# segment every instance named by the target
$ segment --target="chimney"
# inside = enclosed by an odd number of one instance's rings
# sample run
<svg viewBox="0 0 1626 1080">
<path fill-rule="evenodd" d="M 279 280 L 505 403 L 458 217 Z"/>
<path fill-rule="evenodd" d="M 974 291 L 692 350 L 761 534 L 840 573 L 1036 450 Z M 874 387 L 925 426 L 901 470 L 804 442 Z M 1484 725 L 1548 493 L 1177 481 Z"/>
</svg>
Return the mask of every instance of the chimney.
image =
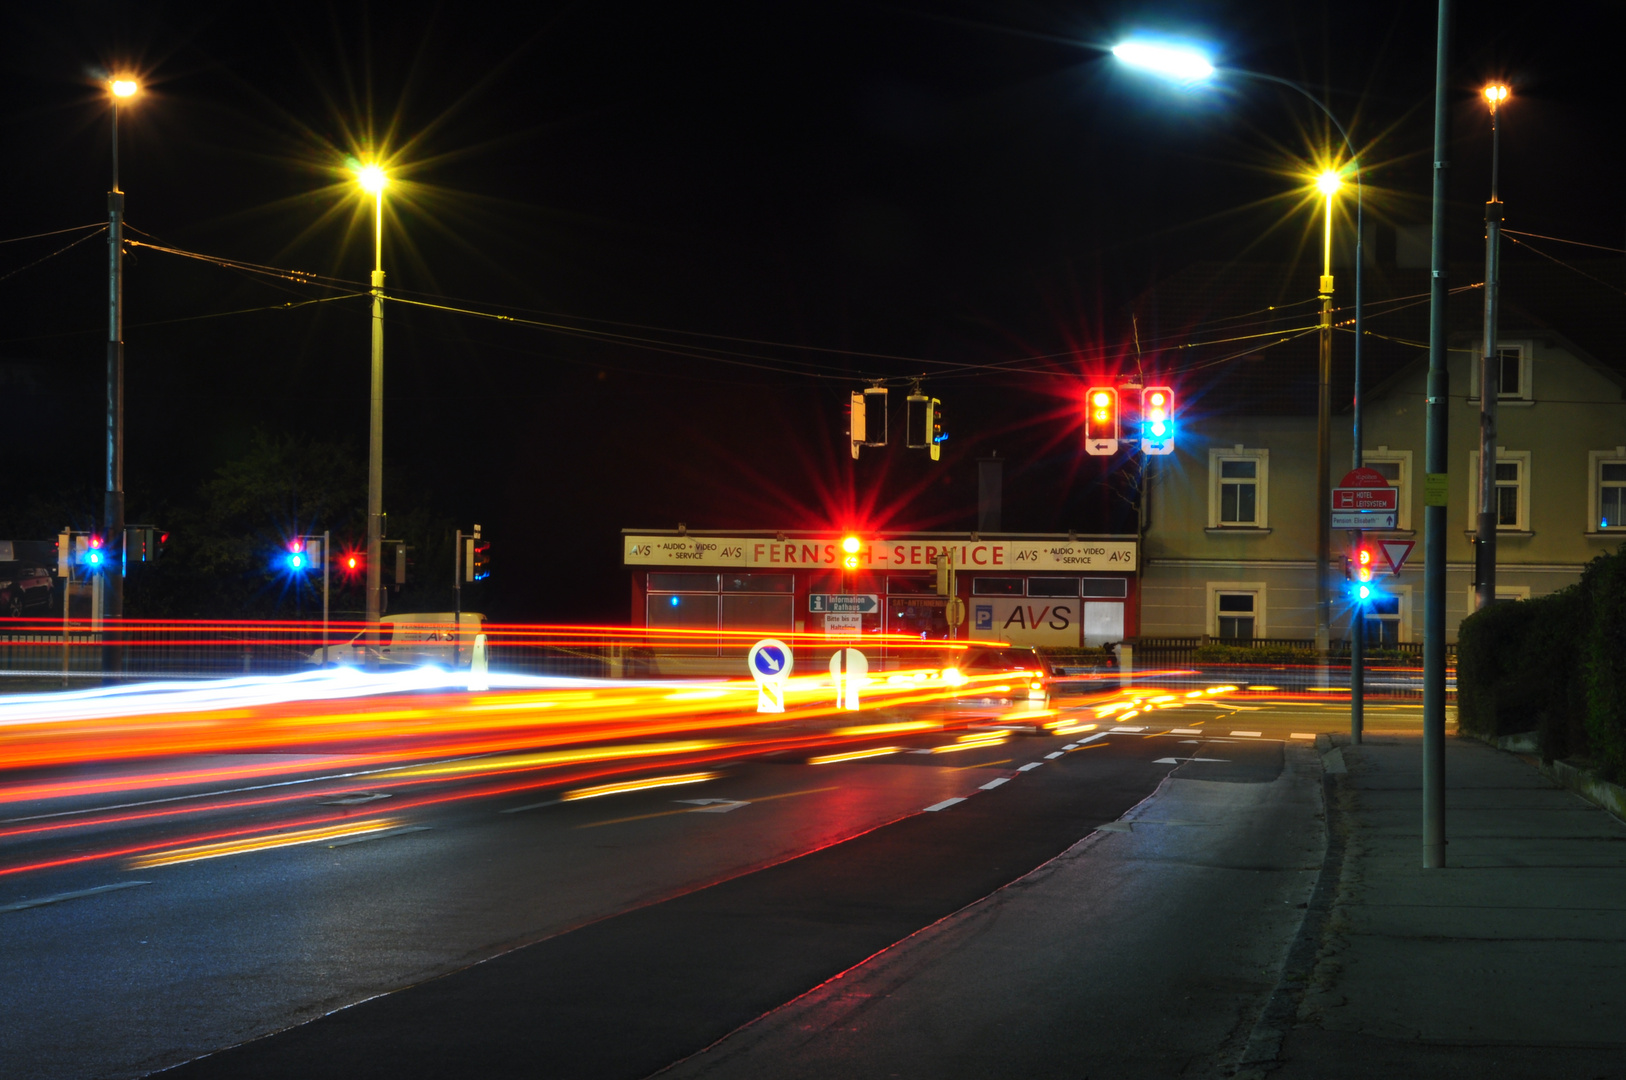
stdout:
<svg viewBox="0 0 1626 1080">
<path fill-rule="evenodd" d="M 1002 532 L 1002 496 L 1004 459 L 999 459 L 996 451 L 992 456 L 978 459 L 978 499 L 977 532 Z"/>
</svg>

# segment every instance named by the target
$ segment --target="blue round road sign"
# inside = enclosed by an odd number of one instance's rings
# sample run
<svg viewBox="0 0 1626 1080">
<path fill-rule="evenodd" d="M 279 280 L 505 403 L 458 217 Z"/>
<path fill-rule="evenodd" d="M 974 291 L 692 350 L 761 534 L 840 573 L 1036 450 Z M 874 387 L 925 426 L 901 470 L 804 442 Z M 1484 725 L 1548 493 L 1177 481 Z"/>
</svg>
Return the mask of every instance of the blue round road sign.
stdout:
<svg viewBox="0 0 1626 1080">
<path fill-rule="evenodd" d="M 756 671 L 761 677 L 772 679 L 780 678 L 785 671 L 786 659 L 784 650 L 776 645 L 764 645 L 757 650 L 753 657 L 753 665 Z"/>
</svg>

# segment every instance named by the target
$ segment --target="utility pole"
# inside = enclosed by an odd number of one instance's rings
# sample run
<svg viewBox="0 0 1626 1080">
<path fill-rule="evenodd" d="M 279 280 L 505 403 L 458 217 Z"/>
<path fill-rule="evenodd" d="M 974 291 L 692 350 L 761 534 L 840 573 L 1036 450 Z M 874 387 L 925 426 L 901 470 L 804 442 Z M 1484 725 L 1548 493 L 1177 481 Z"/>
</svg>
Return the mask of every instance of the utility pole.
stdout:
<svg viewBox="0 0 1626 1080">
<path fill-rule="evenodd" d="M 1499 105 L 1509 92 L 1505 85 L 1485 87 L 1484 96 L 1490 108 L 1493 142 L 1490 198 L 1485 207 L 1485 294 L 1480 382 L 1480 452 L 1478 481 L 1479 507 L 1475 545 L 1476 610 L 1482 610 L 1494 604 L 1496 596 L 1496 562 L 1498 515 L 1496 471 L 1497 410 L 1501 384 L 1501 362 L 1497 343 L 1499 291 L 1499 237 L 1504 208 L 1498 197 L 1499 145 Z"/>
<path fill-rule="evenodd" d="M 115 619 L 123 616 L 124 533 L 125 523 L 124 474 L 124 353 L 123 330 L 123 270 L 122 257 L 125 198 L 119 184 L 119 149 L 118 126 L 121 100 L 136 94 L 136 83 L 123 79 L 111 81 L 111 187 L 108 195 L 109 295 L 109 319 L 106 357 L 107 379 L 106 406 L 106 484 L 104 505 L 105 543 L 110 547 L 106 589 L 106 615 Z"/>
<path fill-rule="evenodd" d="M 1320 684 L 1327 685 L 1330 641 L 1330 589 L 1328 559 L 1330 540 L 1331 492 L 1329 473 L 1330 467 L 1330 386 L 1332 343 L 1332 296 L 1334 285 L 1331 270 L 1332 196 L 1330 190 L 1327 194 L 1323 273 L 1320 278 L 1320 329 L 1318 375 L 1318 400 L 1316 504 L 1317 512 L 1315 568 L 1316 580 L 1316 625 L 1315 636 Z"/>
<path fill-rule="evenodd" d="M 1445 240 L 1448 119 L 1450 0 L 1438 0 L 1432 203 L 1429 354 L 1426 394 L 1425 535 L 1425 619 L 1422 768 L 1423 806 L 1423 867 L 1432 869 L 1445 867 L 1445 620 L 1449 378 L 1447 366 L 1446 307 L 1448 296 Z"/>
</svg>

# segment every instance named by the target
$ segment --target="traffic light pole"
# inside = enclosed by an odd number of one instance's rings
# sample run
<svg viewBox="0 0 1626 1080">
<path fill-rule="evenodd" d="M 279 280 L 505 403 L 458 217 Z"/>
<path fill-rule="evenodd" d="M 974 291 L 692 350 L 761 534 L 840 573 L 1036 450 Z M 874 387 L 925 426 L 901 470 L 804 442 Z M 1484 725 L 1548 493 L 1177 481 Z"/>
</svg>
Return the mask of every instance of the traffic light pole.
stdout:
<svg viewBox="0 0 1626 1080">
<path fill-rule="evenodd" d="M 460 665 L 461 624 L 461 585 L 464 574 L 463 561 L 463 532 L 459 529 L 455 532 L 454 551 L 454 669 Z"/>
<path fill-rule="evenodd" d="M 329 644 L 329 593 L 331 560 L 330 531 L 325 530 L 322 536 L 323 588 L 323 605 L 322 664 L 325 669 L 329 658 L 328 650 Z"/>
<path fill-rule="evenodd" d="M 367 525 L 366 612 L 369 638 L 368 667 L 376 670 L 381 642 L 380 623 L 382 612 L 381 582 L 383 409 L 383 299 L 384 273 L 382 267 L 382 188 L 376 194 L 375 223 L 375 268 L 371 276 L 371 361 Z"/>
<path fill-rule="evenodd" d="M 1351 621 L 1350 638 L 1351 721 L 1350 734 L 1352 743 L 1358 744 L 1362 742 L 1364 723 L 1364 647 L 1365 623 L 1364 616 L 1366 600 L 1360 596 L 1357 588 L 1356 599 Z M 1362 551 L 1362 531 L 1354 530 L 1350 533 L 1355 551 Z M 1359 467 L 1359 443 L 1357 438 L 1357 467 Z"/>
</svg>

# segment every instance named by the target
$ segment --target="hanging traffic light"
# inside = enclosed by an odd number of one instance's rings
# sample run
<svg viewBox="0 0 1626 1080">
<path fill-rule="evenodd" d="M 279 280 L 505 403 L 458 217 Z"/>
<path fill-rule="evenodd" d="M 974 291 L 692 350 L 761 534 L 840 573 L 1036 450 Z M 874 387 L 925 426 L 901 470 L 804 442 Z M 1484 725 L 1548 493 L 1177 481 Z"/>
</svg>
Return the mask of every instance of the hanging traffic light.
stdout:
<svg viewBox="0 0 1626 1080">
<path fill-rule="evenodd" d="M 1174 396 L 1172 388 L 1164 386 L 1144 387 L 1141 392 L 1141 450 L 1147 455 L 1166 455 L 1173 452 L 1175 432 L 1174 407 Z"/>
<path fill-rule="evenodd" d="M 921 392 L 917 389 L 906 398 L 907 411 L 906 418 L 906 446 L 910 449 L 927 449 L 931 460 L 940 460 L 940 444 L 946 436 L 943 432 L 940 401 Z"/>
<path fill-rule="evenodd" d="M 1373 576 L 1376 569 L 1376 551 L 1370 543 L 1362 542 L 1357 544 L 1348 561 L 1348 574 L 1352 583 L 1352 591 L 1357 600 L 1362 601 L 1370 599 L 1374 592 Z"/>
<path fill-rule="evenodd" d="M 1106 456 L 1116 454 L 1120 439 L 1118 391 L 1114 388 L 1106 386 L 1090 387 L 1086 395 L 1085 446 L 1087 453 L 1097 456 Z"/>
<path fill-rule="evenodd" d="M 854 570 L 858 568 L 859 562 L 859 556 L 862 546 L 860 538 L 854 535 L 847 535 L 841 542 L 841 547 L 843 554 L 843 567 L 848 570 Z"/>
<path fill-rule="evenodd" d="M 465 549 L 467 565 L 465 580 L 470 582 L 483 581 L 490 577 L 490 542 L 477 536 L 465 539 Z"/>
</svg>

